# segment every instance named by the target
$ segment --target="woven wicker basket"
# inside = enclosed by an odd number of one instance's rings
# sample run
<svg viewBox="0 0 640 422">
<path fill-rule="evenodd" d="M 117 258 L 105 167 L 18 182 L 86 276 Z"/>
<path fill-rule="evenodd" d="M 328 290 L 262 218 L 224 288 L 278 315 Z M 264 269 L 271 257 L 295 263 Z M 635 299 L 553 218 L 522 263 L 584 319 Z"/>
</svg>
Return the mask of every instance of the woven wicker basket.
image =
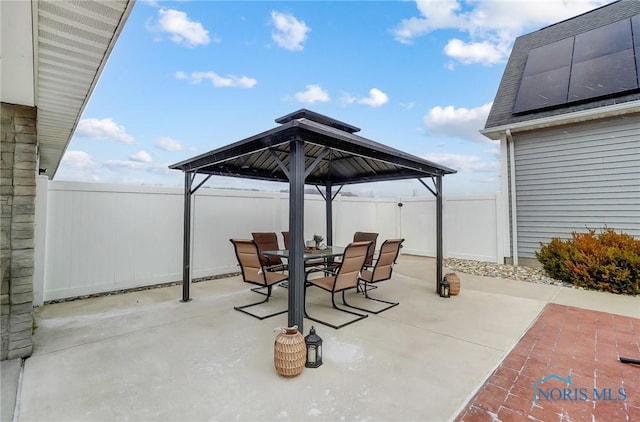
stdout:
<svg viewBox="0 0 640 422">
<path fill-rule="evenodd" d="M 293 377 L 299 375 L 305 367 L 306 359 L 306 346 L 304 338 L 302 334 L 298 332 L 297 327 L 291 327 L 282 330 L 275 338 L 274 347 L 274 364 L 277 372 L 284 377 Z"/>
<path fill-rule="evenodd" d="M 454 296 L 459 294 L 460 290 L 460 280 L 458 276 L 454 273 L 447 273 L 444 278 L 449 282 L 450 288 L 450 295 Z"/>
</svg>

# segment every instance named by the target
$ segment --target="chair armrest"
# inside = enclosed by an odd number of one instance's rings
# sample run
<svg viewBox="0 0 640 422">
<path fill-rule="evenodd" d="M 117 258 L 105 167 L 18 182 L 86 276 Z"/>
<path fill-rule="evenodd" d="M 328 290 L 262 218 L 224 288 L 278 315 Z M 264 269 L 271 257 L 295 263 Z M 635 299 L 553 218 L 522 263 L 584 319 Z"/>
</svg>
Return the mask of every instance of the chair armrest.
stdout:
<svg viewBox="0 0 640 422">
<path fill-rule="evenodd" d="M 272 272 L 279 271 L 284 271 L 288 269 L 287 265 L 283 264 L 275 264 L 277 265 L 263 266 L 264 270 L 269 271 L 274 271 Z"/>
</svg>

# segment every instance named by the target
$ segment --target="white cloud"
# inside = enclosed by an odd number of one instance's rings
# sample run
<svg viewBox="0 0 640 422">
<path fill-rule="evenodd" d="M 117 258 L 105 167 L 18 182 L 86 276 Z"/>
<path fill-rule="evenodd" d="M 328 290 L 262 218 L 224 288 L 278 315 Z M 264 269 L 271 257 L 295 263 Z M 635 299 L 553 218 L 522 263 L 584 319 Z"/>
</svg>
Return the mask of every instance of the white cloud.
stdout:
<svg viewBox="0 0 640 422">
<path fill-rule="evenodd" d="M 388 102 L 388 95 L 382 91 L 377 88 L 373 88 L 369 90 L 369 97 L 357 97 L 350 94 L 346 93 L 341 96 L 340 101 L 344 104 L 351 104 L 355 103 L 367 105 L 374 107 L 378 107 L 383 105 Z M 414 107 L 411 104 L 407 109 Z"/>
<path fill-rule="evenodd" d="M 408 111 L 409 110 L 413 109 L 415 106 L 415 102 L 409 102 L 407 103 L 400 103 L 400 105 L 403 109 Z"/>
<path fill-rule="evenodd" d="M 172 41 L 177 44 L 185 45 L 189 47 L 194 47 L 200 45 L 206 45 L 210 43 L 209 31 L 205 29 L 200 22 L 190 20 L 185 12 L 172 9 L 160 9 L 158 12 L 159 18 L 158 23 L 160 31 L 169 33 Z"/>
<path fill-rule="evenodd" d="M 483 129 L 492 104 L 489 103 L 478 107 L 470 109 L 466 108 L 456 108 L 453 106 L 447 106 L 443 107 L 439 106 L 434 107 L 424 116 L 423 121 L 424 125 L 428 132 L 434 135 L 441 135 L 482 142 L 488 142 L 490 141 L 478 132 Z"/>
<path fill-rule="evenodd" d="M 181 151 L 186 149 L 184 145 L 180 141 L 167 137 L 162 137 L 157 140 L 155 144 L 157 148 L 167 151 Z"/>
<path fill-rule="evenodd" d="M 424 159 L 440 164 L 458 171 L 459 172 L 486 172 L 497 173 L 500 167 L 499 161 L 494 156 L 494 159 L 488 160 L 478 156 L 461 154 L 441 153 L 430 153 L 423 156 Z"/>
<path fill-rule="evenodd" d="M 225 77 L 220 76 L 214 72 L 210 71 L 204 72 L 193 72 L 189 75 L 182 71 L 175 72 L 176 79 L 182 80 L 186 80 L 194 84 L 198 84 L 202 82 L 202 80 L 210 80 L 213 86 L 218 87 L 230 87 L 251 88 L 258 84 L 256 79 L 245 76 L 238 77 L 234 75 L 228 75 Z"/>
<path fill-rule="evenodd" d="M 372 88 L 369 92 L 369 97 L 359 98 L 358 103 L 374 107 L 378 107 L 383 105 L 388 102 L 388 95 L 380 90 L 376 88 Z"/>
<path fill-rule="evenodd" d="M 413 39 L 438 29 L 459 28 L 463 26 L 464 19 L 458 15 L 461 7 L 457 0 L 416 0 L 416 5 L 421 16 L 403 19 L 399 25 L 392 31 L 397 41 L 407 44 L 411 43 Z"/>
<path fill-rule="evenodd" d="M 104 160 L 104 165 L 109 168 L 123 168 L 139 170 L 144 170 L 149 168 L 149 163 L 142 162 L 129 160 Z"/>
<path fill-rule="evenodd" d="M 476 42 L 470 42 L 466 43 L 458 39 L 451 39 L 444 48 L 445 55 L 457 60 L 462 63 L 467 64 L 479 63 L 488 65 L 492 64 L 499 63 L 509 54 L 509 47 L 505 44 L 494 44 L 488 41 Z"/>
<path fill-rule="evenodd" d="M 306 86 L 306 90 L 298 93 L 294 94 L 294 98 L 298 101 L 304 103 L 329 102 L 330 98 L 329 94 L 318 85 L 311 84 Z"/>
<path fill-rule="evenodd" d="M 307 35 L 311 30 L 303 21 L 299 21 L 294 15 L 271 11 L 271 22 L 275 29 L 272 33 L 272 39 L 282 48 L 293 51 L 299 51 L 303 49 L 303 44 L 307 37 Z"/>
<path fill-rule="evenodd" d="M 415 0 L 419 15 L 403 20 L 391 31 L 397 41 L 410 45 L 414 39 L 436 30 L 455 30 L 468 34 L 469 40 L 451 39 L 444 49 L 446 55 L 465 64 L 474 63 L 490 64 L 504 62 L 507 58 L 514 39 L 526 31 L 538 29 L 545 26 L 580 14 L 608 3 L 611 0 L 585 0 L 579 1 L 569 0 L 547 1 L 510 1 L 478 0 L 473 2 L 454 0 Z"/>
<path fill-rule="evenodd" d="M 64 165 L 74 169 L 90 169 L 96 167 L 95 163 L 92 159 L 90 155 L 83 151 L 79 151 L 67 150 L 62 158 L 61 163 Z"/>
<path fill-rule="evenodd" d="M 171 174 L 176 171 L 168 169 L 168 164 L 164 163 L 158 163 L 137 161 L 132 159 L 127 160 L 107 160 L 103 162 L 105 167 L 117 172 L 124 170 L 136 170 L 149 172 L 166 175 Z"/>
<path fill-rule="evenodd" d="M 116 124 L 112 118 L 99 119 L 93 118 L 83 119 L 79 122 L 76 130 L 76 134 L 87 137 L 91 139 L 101 140 L 103 139 L 110 140 L 114 140 L 128 144 L 134 143 L 134 138 L 126 132 L 124 126 Z"/>
<path fill-rule="evenodd" d="M 141 150 L 129 156 L 129 159 L 133 161 L 144 163 L 148 163 L 152 162 L 152 158 L 151 157 L 146 151 L 142 150 Z"/>
<path fill-rule="evenodd" d="M 340 101 L 344 104 L 351 104 L 357 101 L 357 98 L 347 93 L 346 93 L 341 96 Z"/>
</svg>

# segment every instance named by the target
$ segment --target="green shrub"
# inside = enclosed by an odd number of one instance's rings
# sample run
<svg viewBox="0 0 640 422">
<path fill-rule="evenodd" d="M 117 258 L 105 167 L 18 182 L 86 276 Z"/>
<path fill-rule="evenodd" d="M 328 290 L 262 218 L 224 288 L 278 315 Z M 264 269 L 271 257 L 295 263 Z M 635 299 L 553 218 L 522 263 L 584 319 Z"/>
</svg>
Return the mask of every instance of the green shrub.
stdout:
<svg viewBox="0 0 640 422">
<path fill-rule="evenodd" d="M 598 234 L 592 228 L 585 233 L 572 232 L 572 238 L 564 241 L 554 237 L 547 245 L 541 244 L 540 251 L 536 253 L 536 257 L 550 277 L 581 287 L 602 291 L 635 295 L 640 293 L 640 241 L 625 233 L 616 233 L 613 229 L 605 228 Z"/>
</svg>

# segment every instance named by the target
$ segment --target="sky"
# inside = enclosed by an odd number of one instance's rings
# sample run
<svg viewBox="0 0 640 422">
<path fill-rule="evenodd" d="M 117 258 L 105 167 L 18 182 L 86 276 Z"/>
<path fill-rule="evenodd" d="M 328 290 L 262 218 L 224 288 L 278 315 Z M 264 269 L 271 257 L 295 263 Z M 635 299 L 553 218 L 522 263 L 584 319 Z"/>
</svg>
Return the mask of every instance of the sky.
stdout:
<svg viewBox="0 0 640 422">
<path fill-rule="evenodd" d="M 361 128 L 359 135 L 459 171 L 444 177 L 444 196 L 490 195 L 500 190 L 500 144 L 481 135 L 515 38 L 611 2 L 598 0 L 548 0 L 286 1 L 179 1 L 137 0 L 77 126 L 54 179 L 119 184 L 183 187 L 183 173 L 167 166 L 278 126 L 274 120 L 304 107 Z M 342 191 L 368 197 L 431 196 L 417 180 L 348 185 Z M 286 184 L 214 176 L 205 186 L 215 188 L 275 190 L 287 189 Z"/>
</svg>

